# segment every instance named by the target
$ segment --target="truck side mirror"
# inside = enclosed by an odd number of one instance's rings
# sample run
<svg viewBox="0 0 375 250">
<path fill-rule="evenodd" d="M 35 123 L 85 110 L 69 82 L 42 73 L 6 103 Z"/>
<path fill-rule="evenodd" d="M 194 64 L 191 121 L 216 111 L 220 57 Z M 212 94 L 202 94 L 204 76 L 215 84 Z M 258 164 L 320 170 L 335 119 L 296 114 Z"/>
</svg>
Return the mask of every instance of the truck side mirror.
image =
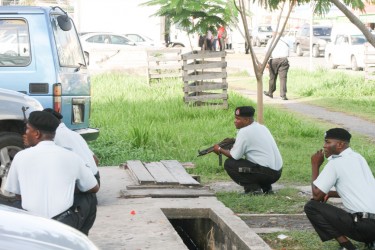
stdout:
<svg viewBox="0 0 375 250">
<path fill-rule="evenodd" d="M 57 21 L 60 28 L 64 31 L 69 31 L 71 29 L 72 25 L 69 17 L 65 14 L 66 15 L 61 15 L 57 17 Z"/>
<path fill-rule="evenodd" d="M 64 11 L 61 7 L 57 6 L 51 8 L 54 10 L 57 8 L 61 10 L 64 14 L 65 15 L 60 15 L 57 17 L 57 21 L 60 28 L 64 31 L 68 31 L 72 28 L 72 24 L 70 19 L 66 11 Z"/>
</svg>

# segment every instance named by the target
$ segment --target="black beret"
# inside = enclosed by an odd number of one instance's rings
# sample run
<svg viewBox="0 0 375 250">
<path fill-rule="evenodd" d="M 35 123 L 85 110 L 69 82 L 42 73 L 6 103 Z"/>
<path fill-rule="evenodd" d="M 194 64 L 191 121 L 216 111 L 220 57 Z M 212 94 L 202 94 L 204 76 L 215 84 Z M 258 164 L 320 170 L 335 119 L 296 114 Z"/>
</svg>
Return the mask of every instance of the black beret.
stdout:
<svg viewBox="0 0 375 250">
<path fill-rule="evenodd" d="M 50 108 L 47 108 L 42 111 L 48 112 L 54 115 L 57 119 L 61 120 L 63 117 L 64 116 L 60 115 L 62 114 Z"/>
<path fill-rule="evenodd" d="M 28 119 L 28 123 L 35 128 L 42 131 L 55 132 L 60 122 L 55 116 L 50 113 L 43 111 L 34 111 L 32 112 L 31 112 Z"/>
<path fill-rule="evenodd" d="M 351 136 L 351 134 L 346 130 L 342 128 L 333 128 L 326 131 L 325 135 L 325 139 L 335 139 L 350 142 Z"/>
<path fill-rule="evenodd" d="M 240 107 L 237 107 L 235 110 L 235 114 L 236 116 L 245 117 L 253 117 L 255 112 L 255 109 L 251 106 L 244 106 Z"/>
</svg>

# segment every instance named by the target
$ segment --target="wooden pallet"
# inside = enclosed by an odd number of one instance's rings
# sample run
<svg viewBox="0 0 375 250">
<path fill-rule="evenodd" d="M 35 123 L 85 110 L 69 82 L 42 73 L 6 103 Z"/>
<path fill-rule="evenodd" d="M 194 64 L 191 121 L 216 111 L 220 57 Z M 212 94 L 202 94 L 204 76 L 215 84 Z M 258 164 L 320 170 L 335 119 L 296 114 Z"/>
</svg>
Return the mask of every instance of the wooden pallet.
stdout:
<svg viewBox="0 0 375 250">
<path fill-rule="evenodd" d="M 163 160 L 159 162 L 142 162 L 138 160 L 129 160 L 124 165 L 125 169 L 129 172 L 136 184 L 134 185 L 128 185 L 126 189 L 121 191 L 122 197 L 127 198 L 152 197 L 154 198 L 167 197 L 183 198 L 205 196 L 214 196 L 214 192 L 208 188 L 201 185 L 198 181 L 188 174 L 182 164 L 176 160 Z"/>
</svg>

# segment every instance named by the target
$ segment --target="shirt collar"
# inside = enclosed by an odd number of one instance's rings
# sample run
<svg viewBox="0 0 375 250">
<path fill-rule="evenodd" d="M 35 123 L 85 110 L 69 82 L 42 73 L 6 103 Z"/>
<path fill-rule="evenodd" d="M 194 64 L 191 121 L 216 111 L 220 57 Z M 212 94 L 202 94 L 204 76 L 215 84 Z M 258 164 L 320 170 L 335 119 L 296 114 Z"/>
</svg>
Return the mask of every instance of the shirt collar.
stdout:
<svg viewBox="0 0 375 250">
<path fill-rule="evenodd" d="M 354 151 L 349 147 L 343 151 L 338 155 L 332 155 L 327 159 L 329 160 L 333 160 L 331 159 L 339 158 L 350 154 Z"/>
</svg>

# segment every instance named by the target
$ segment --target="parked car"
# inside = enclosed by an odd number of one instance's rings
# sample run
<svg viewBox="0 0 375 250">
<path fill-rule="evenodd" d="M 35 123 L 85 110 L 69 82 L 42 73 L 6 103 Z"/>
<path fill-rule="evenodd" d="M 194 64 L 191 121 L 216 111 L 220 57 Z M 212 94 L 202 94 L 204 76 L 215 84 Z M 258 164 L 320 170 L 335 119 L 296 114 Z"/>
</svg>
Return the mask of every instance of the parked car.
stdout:
<svg viewBox="0 0 375 250">
<path fill-rule="evenodd" d="M 125 49 L 129 49 L 135 47 L 136 43 L 128 38 L 121 34 L 111 33 L 87 33 L 79 37 L 80 38 L 83 49 L 86 62 L 89 64 L 90 60 L 90 54 L 97 51 L 116 52 Z"/>
<path fill-rule="evenodd" d="M 255 27 L 252 32 L 252 40 L 253 46 L 257 46 L 259 47 L 263 44 L 267 44 L 268 40 L 273 37 L 272 36 L 273 31 L 271 25 L 260 25 L 256 27 Z"/>
<path fill-rule="evenodd" d="M 16 6 L 0 6 L 0 88 L 8 89 L 24 93 L 36 99 L 46 108 L 52 108 L 63 115 L 63 121 L 66 126 L 82 135 L 87 140 L 95 140 L 99 135 L 99 129 L 90 128 L 89 123 L 91 111 L 91 84 L 89 74 L 78 35 L 73 21 L 61 7 Z"/>
<path fill-rule="evenodd" d="M 292 29 L 284 31 L 283 36 L 281 37 L 283 37 L 285 41 L 287 41 L 288 44 L 290 48 L 290 50 L 293 50 L 296 38 L 298 31 L 298 29 Z"/>
<path fill-rule="evenodd" d="M 23 210 L 0 204 L 0 249 L 8 249 L 19 250 L 23 249 L 32 250 L 60 250 L 64 249 L 85 250 L 98 250 L 98 248 L 89 240 L 87 236 L 73 228 L 51 219 L 48 219 L 32 215 Z"/>
<path fill-rule="evenodd" d="M 150 38 L 146 36 L 141 34 L 132 33 L 128 33 L 123 35 L 125 36 L 125 37 L 132 41 L 138 46 L 142 46 L 150 48 L 162 48 L 166 46 L 161 43 L 162 42 L 157 42 Z"/>
<path fill-rule="evenodd" d="M 24 94 L 11 90 L 0 88 L 0 200 L 10 200 L 14 199 L 14 195 L 7 193 L 4 188 L 10 165 L 16 153 L 23 149 L 24 147 L 22 136 L 25 129 L 25 119 L 29 117 L 30 112 L 43 109 L 42 105 L 34 98 Z"/>
<path fill-rule="evenodd" d="M 340 66 L 348 67 L 355 71 L 365 68 L 364 55 L 365 49 L 365 45 L 367 41 L 363 34 L 336 34 L 333 42 L 327 45 L 325 53 L 325 58 L 330 68 L 334 69 Z"/>
<path fill-rule="evenodd" d="M 325 25 L 315 25 L 313 26 L 312 49 L 312 57 L 318 57 L 324 54 L 326 45 L 330 40 L 332 27 Z M 302 56 L 306 51 L 310 51 L 310 24 L 305 24 L 299 30 L 295 40 L 294 47 L 294 51 L 298 56 Z"/>
</svg>

